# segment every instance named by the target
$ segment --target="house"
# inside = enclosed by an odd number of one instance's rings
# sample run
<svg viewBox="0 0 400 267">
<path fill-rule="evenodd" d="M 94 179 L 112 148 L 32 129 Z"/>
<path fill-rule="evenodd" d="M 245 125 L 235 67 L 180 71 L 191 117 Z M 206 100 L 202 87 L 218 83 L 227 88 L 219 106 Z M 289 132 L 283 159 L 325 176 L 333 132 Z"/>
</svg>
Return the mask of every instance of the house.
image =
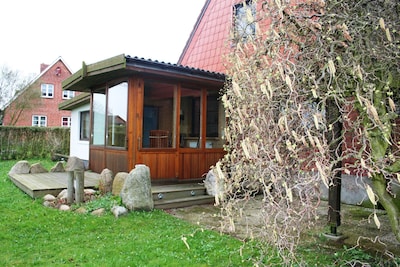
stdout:
<svg viewBox="0 0 400 267">
<path fill-rule="evenodd" d="M 72 73 L 70 69 L 65 63 L 63 59 L 59 57 L 51 65 L 41 64 L 40 69 L 40 73 L 6 105 L 4 112 L 3 126 L 26 126 L 49 127 L 69 127 L 71 124 L 71 112 L 67 110 L 59 110 L 58 105 L 63 102 L 74 97 L 76 93 L 72 91 L 63 90 L 61 86 L 61 81 L 69 77 Z"/>
<path fill-rule="evenodd" d="M 90 65 L 83 64 L 81 69 L 62 82 L 63 90 L 85 92 L 86 97 L 75 99 L 60 105 L 60 109 L 73 110 L 73 122 L 71 128 L 71 147 L 73 143 L 72 138 L 79 138 L 88 145 L 89 167 L 92 171 L 101 172 L 105 167 L 115 172 L 129 172 L 137 164 L 144 164 L 150 167 L 152 181 L 170 180 L 187 181 L 201 178 L 223 155 L 225 118 L 224 109 L 220 100 L 220 91 L 225 81 L 225 74 L 188 67 L 123 55 L 119 55 Z M 90 98 L 89 113 L 85 113 Z"/>
<path fill-rule="evenodd" d="M 236 42 L 240 39 L 245 41 L 248 37 L 255 34 L 257 29 L 261 33 L 264 25 L 257 21 L 257 11 L 261 9 L 262 1 L 240 0 L 207 0 L 190 35 L 179 59 L 178 64 L 190 66 L 216 72 L 226 73 L 228 62 L 225 61 L 225 57 L 235 46 Z M 358 176 L 363 175 L 367 173 L 357 173 L 351 172 L 350 174 L 342 172 L 341 201 L 348 204 L 359 204 L 369 199 L 362 184 L 366 183 L 370 183 L 370 179 Z M 348 147 L 352 146 L 352 141 L 351 133 L 347 133 L 345 141 Z M 353 163 L 354 159 L 349 158 L 341 164 Z M 322 187 L 324 198 L 329 193 Z M 349 116 L 356 116 L 353 111 Z"/>
<path fill-rule="evenodd" d="M 249 21 L 248 12 L 252 14 L 255 19 L 256 15 L 256 4 L 249 0 L 207 0 L 201 12 L 178 61 L 177 64 L 203 69 L 211 71 L 225 73 L 226 71 L 226 63 L 223 57 L 229 53 L 231 48 L 239 38 L 241 39 L 246 38 L 250 35 L 255 34 L 256 26 L 254 21 Z M 234 36 L 231 36 L 232 27 L 234 27 Z"/>
</svg>

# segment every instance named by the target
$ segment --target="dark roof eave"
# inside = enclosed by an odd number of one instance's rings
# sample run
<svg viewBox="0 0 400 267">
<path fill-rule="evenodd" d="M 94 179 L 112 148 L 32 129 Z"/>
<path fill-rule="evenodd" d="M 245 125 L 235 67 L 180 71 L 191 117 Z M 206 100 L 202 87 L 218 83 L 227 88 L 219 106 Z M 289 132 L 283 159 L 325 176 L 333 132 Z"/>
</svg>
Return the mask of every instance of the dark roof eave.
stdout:
<svg viewBox="0 0 400 267">
<path fill-rule="evenodd" d="M 183 81 L 194 81 L 202 83 L 211 83 L 220 84 L 225 82 L 225 74 L 213 72 L 173 64 L 149 60 L 141 58 L 120 55 L 118 56 L 104 60 L 94 64 L 88 65 L 83 64 L 83 68 L 62 82 L 63 90 L 72 90 L 77 91 L 90 92 L 90 88 L 103 84 L 110 80 L 138 73 L 150 75 L 155 75 L 160 77 L 173 78 L 179 79 Z"/>
</svg>

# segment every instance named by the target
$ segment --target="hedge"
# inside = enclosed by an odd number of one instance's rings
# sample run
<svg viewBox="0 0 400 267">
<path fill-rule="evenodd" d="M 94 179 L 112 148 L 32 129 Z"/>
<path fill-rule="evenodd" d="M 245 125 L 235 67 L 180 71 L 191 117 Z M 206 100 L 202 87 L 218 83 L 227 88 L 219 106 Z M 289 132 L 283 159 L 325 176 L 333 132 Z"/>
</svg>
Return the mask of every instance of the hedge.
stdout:
<svg viewBox="0 0 400 267">
<path fill-rule="evenodd" d="M 20 127 L 0 126 L 0 159 L 2 160 L 38 158 L 45 158 L 52 157 L 57 154 L 69 155 L 70 133 L 70 129 L 66 128 L 28 127 Z"/>
</svg>

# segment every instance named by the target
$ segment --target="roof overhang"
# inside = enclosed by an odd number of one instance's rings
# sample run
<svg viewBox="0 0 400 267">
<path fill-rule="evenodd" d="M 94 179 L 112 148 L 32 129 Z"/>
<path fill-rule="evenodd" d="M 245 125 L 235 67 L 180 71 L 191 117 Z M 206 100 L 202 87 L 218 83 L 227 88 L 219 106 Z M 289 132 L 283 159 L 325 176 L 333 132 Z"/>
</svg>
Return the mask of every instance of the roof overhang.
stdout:
<svg viewBox="0 0 400 267">
<path fill-rule="evenodd" d="M 89 104 L 90 102 L 90 94 L 88 93 L 82 93 L 73 98 L 65 101 L 59 104 L 59 110 L 72 110 L 85 104 Z"/>
<path fill-rule="evenodd" d="M 126 56 L 122 54 L 90 65 L 82 64 L 82 69 L 75 73 L 65 80 L 62 83 L 63 90 L 68 90 L 86 92 L 92 92 L 97 87 L 113 80 L 139 74 L 143 76 L 152 77 L 156 76 L 161 78 L 178 80 L 184 82 L 195 82 L 199 84 L 206 84 L 220 86 L 225 82 L 225 74 L 213 72 L 188 67 L 180 65 L 148 60 L 141 58 Z"/>
</svg>

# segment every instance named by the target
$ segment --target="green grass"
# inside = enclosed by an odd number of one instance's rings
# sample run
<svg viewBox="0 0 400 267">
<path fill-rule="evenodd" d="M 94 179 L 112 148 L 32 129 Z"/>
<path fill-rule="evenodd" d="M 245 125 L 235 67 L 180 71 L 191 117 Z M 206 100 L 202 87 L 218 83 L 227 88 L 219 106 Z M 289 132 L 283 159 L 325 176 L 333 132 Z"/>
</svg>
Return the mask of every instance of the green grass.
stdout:
<svg viewBox="0 0 400 267">
<path fill-rule="evenodd" d="M 15 186 L 6 175 L 16 161 L 0 161 L 0 266 L 253 266 L 254 260 L 261 258 L 264 265 L 283 266 L 274 249 L 264 247 L 260 250 L 261 244 L 251 242 L 245 243 L 226 235 L 222 235 L 216 232 L 202 229 L 185 221 L 176 218 L 160 210 L 155 210 L 151 212 L 132 212 L 117 219 L 109 212 L 105 216 L 97 217 L 87 214 L 80 214 L 72 212 L 64 212 L 44 207 L 40 199 L 32 199 Z M 355 257 L 355 252 L 342 249 L 335 254 L 316 245 L 300 248 L 298 258 L 308 263 L 297 265 L 314 266 L 344 266 Z M 109 205 L 115 199 L 111 197 L 89 204 L 93 206 Z M 48 170 L 54 166 L 53 162 L 45 160 L 40 161 Z M 365 252 L 357 251 L 357 257 L 366 257 Z M 39 162 L 39 160 L 30 160 L 31 163 Z"/>
</svg>

